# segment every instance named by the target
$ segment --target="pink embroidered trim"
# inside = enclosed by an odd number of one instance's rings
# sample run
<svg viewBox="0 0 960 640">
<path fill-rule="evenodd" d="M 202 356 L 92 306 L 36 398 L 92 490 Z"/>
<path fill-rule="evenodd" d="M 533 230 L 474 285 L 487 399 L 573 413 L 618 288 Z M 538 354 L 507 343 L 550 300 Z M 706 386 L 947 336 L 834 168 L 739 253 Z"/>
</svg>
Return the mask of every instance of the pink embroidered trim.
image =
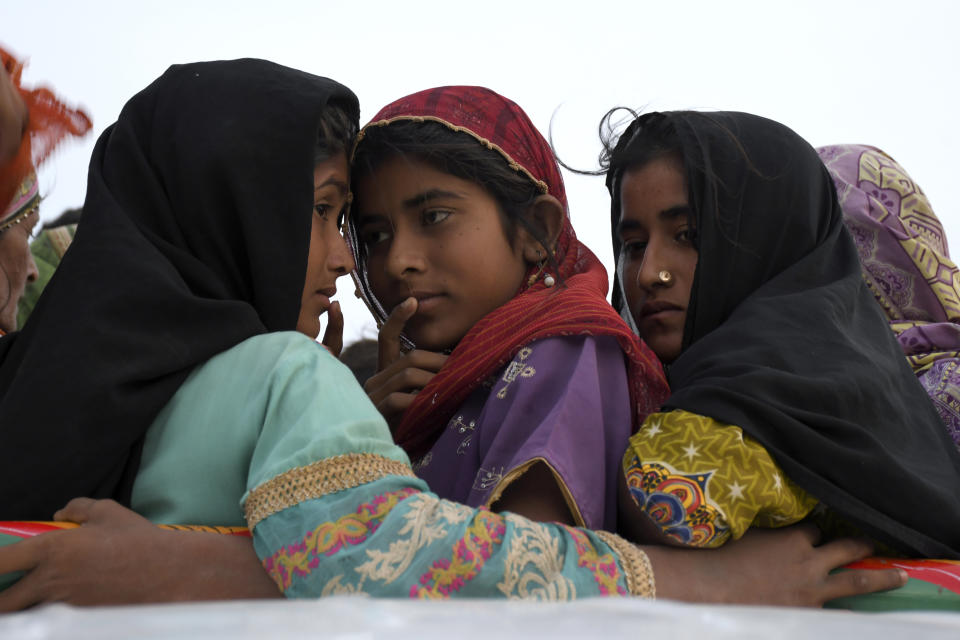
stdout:
<svg viewBox="0 0 960 640">
<path fill-rule="evenodd" d="M 504 517 L 481 508 L 476 514 L 464 537 L 454 544 L 452 558 L 438 560 L 419 578 L 419 585 L 410 586 L 410 598 L 431 599 L 440 599 L 447 598 L 464 586 L 470 580 L 476 577 L 493 553 L 493 546 L 501 543 L 506 529 Z"/>
<path fill-rule="evenodd" d="M 565 526 L 575 545 L 578 557 L 578 566 L 586 569 L 592 574 L 601 594 L 606 596 L 613 595 L 628 596 L 627 590 L 620 584 L 623 577 L 617 564 L 616 557 L 611 553 L 600 555 L 584 531 L 567 526 Z"/>
<path fill-rule="evenodd" d="M 318 567 L 322 556 L 330 556 L 345 548 L 363 543 L 367 537 L 375 532 L 385 518 L 395 506 L 418 491 L 412 488 L 406 488 L 401 490 L 378 495 L 372 501 L 359 505 L 355 513 L 342 516 L 334 522 L 324 522 L 305 535 L 301 542 L 282 547 L 272 555 L 263 560 L 263 567 L 283 592 L 289 589 L 294 577 L 304 578 Z"/>
</svg>

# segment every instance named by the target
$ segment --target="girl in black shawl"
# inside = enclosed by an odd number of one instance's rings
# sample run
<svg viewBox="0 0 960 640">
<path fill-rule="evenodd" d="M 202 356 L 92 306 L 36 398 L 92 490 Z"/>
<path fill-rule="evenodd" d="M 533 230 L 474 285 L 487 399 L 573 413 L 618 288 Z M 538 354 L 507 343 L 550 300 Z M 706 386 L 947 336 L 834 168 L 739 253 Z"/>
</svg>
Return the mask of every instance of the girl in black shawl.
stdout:
<svg viewBox="0 0 960 640">
<path fill-rule="evenodd" d="M 960 558 L 960 461 L 932 405 L 906 363 L 880 309 L 862 280 L 856 248 L 843 223 L 833 183 L 814 150 L 789 128 L 749 113 L 650 113 L 635 119 L 609 150 L 607 182 L 612 198 L 613 243 L 617 264 L 614 302 L 667 364 L 672 396 L 632 439 L 624 463 L 630 497 L 622 502 L 634 526 L 674 544 L 713 547 L 740 536 L 748 526 L 781 526 L 813 515 L 821 522 L 849 524 L 898 552 L 929 557 Z"/>
<path fill-rule="evenodd" d="M 240 60 L 175 66 L 128 102 L 117 121 L 99 139 L 92 158 L 82 227 L 23 331 L 0 339 L 0 519 L 46 519 L 78 494 L 129 504 L 145 432 L 193 368 L 251 337 L 268 332 L 302 330 L 317 336 L 320 297 L 305 302 L 312 221 L 322 213 L 336 235 L 337 214 L 347 195 L 345 151 L 357 128 L 359 109 L 354 93 L 339 83 L 261 60 Z M 314 211 L 314 168 L 319 159 L 341 157 L 343 192 L 336 211 Z M 348 256 L 320 279 L 327 285 L 353 267 Z"/>
</svg>

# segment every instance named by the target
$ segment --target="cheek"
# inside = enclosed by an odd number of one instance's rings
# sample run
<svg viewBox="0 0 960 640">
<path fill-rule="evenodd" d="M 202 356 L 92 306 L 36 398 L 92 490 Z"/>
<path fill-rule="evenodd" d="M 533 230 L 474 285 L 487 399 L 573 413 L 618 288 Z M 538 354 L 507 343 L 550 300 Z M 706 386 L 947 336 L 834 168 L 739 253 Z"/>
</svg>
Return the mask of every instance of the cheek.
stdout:
<svg viewBox="0 0 960 640">
<path fill-rule="evenodd" d="M 26 256 L 29 248 L 19 246 L 19 243 L 11 242 L 0 243 L 0 275 L 6 281 L 15 282 L 26 272 Z"/>
<path fill-rule="evenodd" d="M 336 230 L 331 230 L 328 222 L 319 219 L 315 219 L 311 235 L 308 263 L 308 269 L 311 274 L 321 274 L 324 270 L 330 256 L 339 249 L 340 245 L 343 244 L 343 251 L 346 252 L 346 248 L 342 238 Z"/>
<path fill-rule="evenodd" d="M 639 262 L 629 261 L 625 262 L 621 271 L 621 284 L 626 301 L 628 306 L 631 307 L 639 302 L 644 296 L 643 292 L 638 283 L 639 271 L 641 266 Z"/>
<path fill-rule="evenodd" d="M 386 277 L 385 268 L 385 257 L 378 252 L 373 254 L 367 254 L 361 258 L 363 268 L 366 270 L 368 279 L 371 283 L 382 283 Z"/>
<path fill-rule="evenodd" d="M 696 269 L 698 261 L 698 255 L 695 254 L 685 262 L 683 269 L 683 277 L 682 281 L 686 287 L 686 299 L 689 301 L 696 273 Z"/>
<path fill-rule="evenodd" d="M 379 255 L 368 256 L 365 260 L 366 278 L 374 297 L 378 300 L 382 302 L 391 289 L 392 285 L 392 281 L 388 276 L 386 272 L 385 261 L 383 257 Z"/>
<path fill-rule="evenodd" d="M 518 265 L 522 265 L 522 269 L 526 271 L 526 263 L 523 258 L 521 246 L 514 247 L 499 225 L 495 227 L 478 228 L 474 234 L 464 235 L 462 240 L 458 239 L 455 247 L 451 247 L 450 253 L 455 254 L 455 259 L 463 263 L 469 260 L 473 269 L 479 264 L 484 265 L 495 271 L 502 273 L 513 273 Z"/>
</svg>

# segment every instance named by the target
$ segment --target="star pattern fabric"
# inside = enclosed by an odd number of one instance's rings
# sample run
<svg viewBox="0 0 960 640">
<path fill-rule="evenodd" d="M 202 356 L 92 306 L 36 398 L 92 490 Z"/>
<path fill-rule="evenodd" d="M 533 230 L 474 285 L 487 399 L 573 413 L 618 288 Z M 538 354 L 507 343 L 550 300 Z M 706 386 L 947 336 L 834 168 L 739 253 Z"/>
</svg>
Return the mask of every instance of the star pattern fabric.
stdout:
<svg viewBox="0 0 960 640">
<path fill-rule="evenodd" d="M 736 426 L 682 410 L 652 414 L 633 438 L 623 459 L 624 471 L 632 497 L 666 535 L 685 545 L 701 547 L 718 547 L 728 540 L 739 538 L 750 526 L 779 527 L 794 523 L 806 517 L 817 504 L 817 500 L 787 478 L 765 449 Z"/>
</svg>

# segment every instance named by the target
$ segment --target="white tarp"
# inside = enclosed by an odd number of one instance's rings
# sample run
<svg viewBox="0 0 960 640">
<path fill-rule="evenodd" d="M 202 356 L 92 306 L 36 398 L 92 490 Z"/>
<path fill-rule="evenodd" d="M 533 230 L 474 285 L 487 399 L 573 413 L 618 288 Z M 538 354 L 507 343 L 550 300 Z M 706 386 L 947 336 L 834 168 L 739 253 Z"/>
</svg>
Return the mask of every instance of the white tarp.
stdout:
<svg viewBox="0 0 960 640">
<path fill-rule="evenodd" d="M 537 638 L 574 638 L 621 637 L 642 640 L 807 639 L 907 638 L 911 640 L 960 639 L 960 613 L 916 612 L 872 614 L 800 609 L 695 605 L 620 599 L 593 599 L 567 603 L 512 602 L 488 600 L 432 602 L 369 599 L 362 597 L 337 597 L 308 601 L 244 601 L 120 607 L 84 608 L 56 605 L 16 614 L 0 615 L 0 640 L 64 639 L 219 638 L 226 640 L 304 638 L 395 638 L 461 640 L 512 637 Z"/>
</svg>

